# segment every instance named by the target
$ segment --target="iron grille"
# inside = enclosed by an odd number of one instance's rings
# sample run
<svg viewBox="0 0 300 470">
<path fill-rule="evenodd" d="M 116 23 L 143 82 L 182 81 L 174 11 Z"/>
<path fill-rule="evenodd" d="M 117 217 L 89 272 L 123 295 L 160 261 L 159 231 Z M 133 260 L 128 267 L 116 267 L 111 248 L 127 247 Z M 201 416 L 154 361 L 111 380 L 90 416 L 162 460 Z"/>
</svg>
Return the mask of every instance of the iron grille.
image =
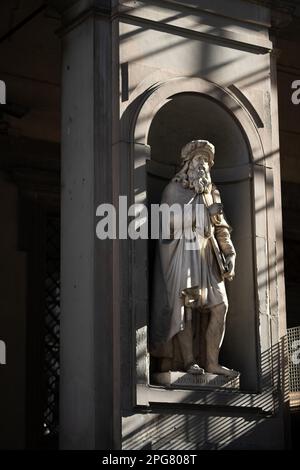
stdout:
<svg viewBox="0 0 300 470">
<path fill-rule="evenodd" d="M 290 392 L 292 393 L 296 392 L 300 392 L 300 326 L 298 327 L 291 328 L 287 330 L 288 338 L 289 363 L 289 372 Z"/>
<path fill-rule="evenodd" d="M 59 354 L 60 328 L 60 225 L 58 217 L 48 216 L 46 220 L 46 271 L 45 288 L 46 292 L 45 319 L 45 357 L 44 361 L 45 381 L 44 421 L 44 435 L 46 436 L 58 434 L 59 414 L 59 377 L 60 373 Z"/>
</svg>

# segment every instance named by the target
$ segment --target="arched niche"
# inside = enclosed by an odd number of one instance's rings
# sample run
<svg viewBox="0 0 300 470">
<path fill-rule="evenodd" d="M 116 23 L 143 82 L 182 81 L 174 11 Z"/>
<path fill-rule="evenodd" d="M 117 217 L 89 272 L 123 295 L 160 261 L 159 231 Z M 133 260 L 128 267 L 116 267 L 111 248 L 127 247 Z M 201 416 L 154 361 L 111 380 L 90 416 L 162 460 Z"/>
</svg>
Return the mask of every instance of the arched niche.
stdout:
<svg viewBox="0 0 300 470">
<path fill-rule="evenodd" d="M 241 371 L 242 376 L 241 383 L 243 391 L 258 391 L 261 371 L 259 367 L 261 341 L 258 328 L 258 319 L 268 287 L 259 274 L 268 270 L 266 252 L 267 226 L 265 212 L 257 207 L 266 207 L 266 195 L 264 183 L 264 153 L 255 120 L 248 110 L 227 90 L 222 89 L 216 85 L 197 78 L 189 79 L 173 79 L 145 91 L 136 114 L 131 137 L 132 141 L 133 187 L 134 201 L 148 205 L 159 202 L 162 190 L 178 169 L 178 159 L 181 147 L 194 138 L 209 139 L 216 146 L 216 159 L 213 174 L 213 178 L 221 192 L 226 214 L 234 229 L 233 238 L 238 254 L 236 279 L 232 284 L 228 284 L 228 293 L 230 305 L 225 341 L 222 350 L 223 361 L 229 366 Z M 133 286 L 132 297 L 134 305 L 136 330 L 137 334 L 136 377 L 138 383 L 149 385 L 149 358 L 147 346 L 147 328 L 149 320 L 149 281 L 151 282 L 151 265 L 153 245 L 141 241 L 133 244 Z"/>
<path fill-rule="evenodd" d="M 216 101 L 201 94 L 180 93 L 172 96 L 169 100 L 156 114 L 149 129 L 148 144 L 151 149 L 151 159 L 147 163 L 147 200 L 149 207 L 154 203 L 159 203 L 162 191 L 180 166 L 180 150 L 186 143 L 194 139 L 207 139 L 215 145 L 216 153 L 212 175 L 220 190 L 225 207 L 225 213 L 234 230 L 232 236 L 237 252 L 237 273 L 235 281 L 227 284 L 227 288 L 230 306 L 228 315 L 226 336 L 221 355 L 224 364 L 241 371 L 241 384 L 243 388 L 255 390 L 257 382 L 256 321 L 256 307 L 253 272 L 253 234 L 252 185 L 250 163 L 251 158 L 248 145 L 243 133 L 232 115 Z M 156 242 L 149 240 L 149 284 L 153 282 L 152 263 Z"/>
</svg>

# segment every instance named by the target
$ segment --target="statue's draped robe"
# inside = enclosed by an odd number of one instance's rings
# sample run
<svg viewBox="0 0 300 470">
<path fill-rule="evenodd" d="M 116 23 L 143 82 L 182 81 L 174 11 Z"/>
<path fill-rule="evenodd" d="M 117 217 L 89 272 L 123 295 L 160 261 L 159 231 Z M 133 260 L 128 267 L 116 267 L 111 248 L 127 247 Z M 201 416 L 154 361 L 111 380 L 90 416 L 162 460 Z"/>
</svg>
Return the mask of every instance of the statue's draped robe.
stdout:
<svg viewBox="0 0 300 470">
<path fill-rule="evenodd" d="M 193 219 L 192 212 L 187 210 L 184 219 L 184 230 L 182 230 L 182 219 L 175 210 L 172 227 L 174 235 L 169 239 L 160 238 L 156 254 L 152 294 L 150 330 L 151 353 L 158 357 L 171 357 L 175 354 L 173 340 L 178 332 L 184 329 L 185 318 L 181 293 L 185 288 L 198 287 L 200 292 L 199 303 L 204 310 L 223 303 L 227 304 L 227 297 L 224 283 L 210 237 L 214 235 L 224 256 L 235 253 L 230 236 L 230 227 L 222 214 L 211 216 L 208 209 L 216 200 L 220 201 L 219 193 L 216 187 L 212 186 L 211 192 L 205 196 L 205 205 L 202 194 L 197 195 L 193 190 L 185 189 L 180 182 L 170 182 L 163 192 L 161 203 L 170 205 L 178 204 L 182 207 L 186 205 L 193 205 L 197 217 Z M 181 233 L 181 238 L 176 238 L 177 233 Z M 191 244 L 194 237 L 195 242 Z"/>
</svg>

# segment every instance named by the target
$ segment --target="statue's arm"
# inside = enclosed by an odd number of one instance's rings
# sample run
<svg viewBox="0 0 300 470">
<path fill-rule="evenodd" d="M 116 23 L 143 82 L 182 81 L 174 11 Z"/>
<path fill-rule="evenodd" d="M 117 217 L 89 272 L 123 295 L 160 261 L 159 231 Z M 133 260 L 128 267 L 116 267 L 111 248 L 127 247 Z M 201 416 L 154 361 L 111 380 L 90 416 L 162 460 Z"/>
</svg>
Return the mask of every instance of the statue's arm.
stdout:
<svg viewBox="0 0 300 470">
<path fill-rule="evenodd" d="M 233 244 L 231 238 L 231 233 L 232 229 L 228 223 L 226 219 L 222 210 L 221 209 L 220 213 L 212 217 L 212 221 L 214 226 L 215 238 L 217 239 L 220 249 L 225 257 L 226 261 L 226 265 L 228 270 L 227 277 L 232 279 L 235 274 L 235 266 L 236 252 Z M 215 201 L 221 205 L 221 201 L 220 194 L 217 188 L 214 186 L 214 192 L 213 197 L 214 201 Z"/>
<path fill-rule="evenodd" d="M 216 209 L 212 210 L 209 208 L 210 215 L 211 217 L 211 221 L 214 227 L 214 232 L 220 248 L 225 257 L 232 255 L 236 255 L 236 253 L 232 242 L 230 232 L 231 234 L 232 228 L 228 223 L 223 212 L 223 207 L 219 191 L 215 185 L 213 185 L 212 196 L 214 204 L 210 207 L 217 206 Z"/>
<path fill-rule="evenodd" d="M 226 225 L 219 225 L 215 226 L 215 236 L 218 242 L 218 244 L 225 258 L 226 274 L 223 275 L 229 280 L 231 280 L 235 277 L 235 272 L 236 252 L 230 236 L 230 230 Z"/>
<path fill-rule="evenodd" d="M 225 225 L 215 225 L 215 236 L 218 242 L 220 248 L 225 257 L 230 256 L 228 255 L 233 255 L 235 256 L 236 254 L 234 246 L 232 242 L 229 228 Z"/>
</svg>

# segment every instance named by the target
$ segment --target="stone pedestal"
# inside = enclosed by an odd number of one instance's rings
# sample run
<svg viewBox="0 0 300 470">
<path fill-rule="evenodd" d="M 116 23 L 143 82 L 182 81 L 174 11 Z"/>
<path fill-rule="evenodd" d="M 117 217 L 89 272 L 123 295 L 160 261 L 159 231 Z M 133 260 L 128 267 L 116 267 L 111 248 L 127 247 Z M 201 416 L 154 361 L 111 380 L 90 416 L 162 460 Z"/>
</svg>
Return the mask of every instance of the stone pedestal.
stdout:
<svg viewBox="0 0 300 470">
<path fill-rule="evenodd" d="M 155 385 L 160 385 L 169 387 L 174 388 L 212 389 L 221 388 L 226 388 L 240 390 L 240 374 L 238 373 L 237 377 L 226 377 L 226 376 L 207 373 L 200 375 L 189 374 L 185 372 L 175 371 L 167 371 L 169 372 L 158 373 L 154 373 L 152 377 L 152 383 Z"/>
</svg>

